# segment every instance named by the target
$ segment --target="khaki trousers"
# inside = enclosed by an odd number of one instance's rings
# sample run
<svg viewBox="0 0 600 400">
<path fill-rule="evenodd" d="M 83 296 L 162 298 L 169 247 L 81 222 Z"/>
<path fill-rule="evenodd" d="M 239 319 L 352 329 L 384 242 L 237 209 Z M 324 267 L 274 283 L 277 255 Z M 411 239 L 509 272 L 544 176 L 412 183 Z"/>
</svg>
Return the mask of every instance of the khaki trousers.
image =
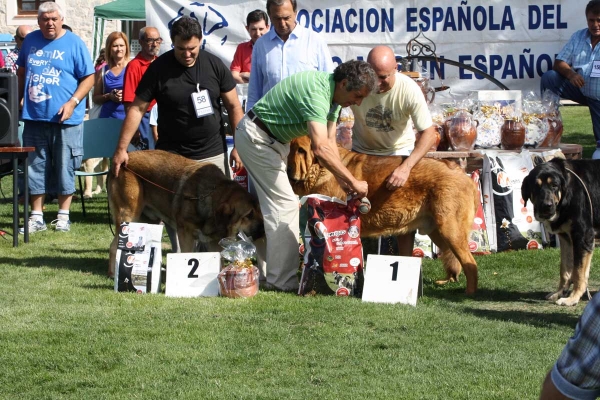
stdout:
<svg viewBox="0 0 600 400">
<path fill-rule="evenodd" d="M 288 179 L 287 172 L 287 158 L 289 151 L 289 144 L 283 144 L 271 138 L 253 123 L 246 115 L 237 127 L 235 137 L 235 145 L 253 183 L 263 213 L 266 237 L 266 252 L 257 245 L 257 256 L 266 260 L 266 280 L 267 284 L 281 290 L 298 290 L 298 282 L 297 273 L 299 266 L 298 239 L 299 233 L 299 206 L 297 197 L 294 193 Z"/>
</svg>

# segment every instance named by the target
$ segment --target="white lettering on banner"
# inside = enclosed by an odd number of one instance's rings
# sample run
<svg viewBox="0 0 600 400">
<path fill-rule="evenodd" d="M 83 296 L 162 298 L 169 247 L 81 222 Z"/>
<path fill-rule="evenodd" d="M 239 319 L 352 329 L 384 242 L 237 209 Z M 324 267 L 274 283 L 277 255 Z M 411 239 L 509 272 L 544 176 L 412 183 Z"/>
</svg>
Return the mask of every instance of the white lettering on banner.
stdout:
<svg viewBox="0 0 600 400">
<path fill-rule="evenodd" d="M 555 57 L 576 30 L 585 28 L 585 8 L 587 1 L 557 0 L 506 0 L 502 1 L 464 0 L 447 3 L 441 7 L 439 0 L 407 0 L 401 4 L 394 0 L 340 2 L 336 0 L 303 0 L 297 18 L 300 25 L 318 32 L 327 43 L 335 65 L 350 59 L 365 59 L 370 49 L 377 44 L 387 44 L 400 56 L 406 56 L 406 44 L 421 32 L 435 44 L 435 51 L 438 57 L 460 62 L 493 76 L 509 88 L 539 91 L 539 81 L 542 74 L 551 68 Z M 230 64 L 238 44 L 250 40 L 243 23 L 251 10 L 265 9 L 264 0 L 249 0 L 239 3 L 223 0 L 200 2 L 189 0 L 146 0 L 146 21 L 148 25 L 157 26 L 163 38 L 169 38 L 169 29 L 173 22 L 185 14 L 199 20 L 203 30 L 202 47 L 221 58 L 226 65 Z M 450 86 L 454 95 L 472 91 L 498 89 L 494 83 L 469 70 L 442 63 L 438 67 L 428 61 L 424 67 L 432 80 L 443 79 L 446 86 Z M 160 48 L 163 52 L 171 49 L 171 43 L 166 39 Z M 443 92 L 436 99 L 445 97 Z"/>
</svg>

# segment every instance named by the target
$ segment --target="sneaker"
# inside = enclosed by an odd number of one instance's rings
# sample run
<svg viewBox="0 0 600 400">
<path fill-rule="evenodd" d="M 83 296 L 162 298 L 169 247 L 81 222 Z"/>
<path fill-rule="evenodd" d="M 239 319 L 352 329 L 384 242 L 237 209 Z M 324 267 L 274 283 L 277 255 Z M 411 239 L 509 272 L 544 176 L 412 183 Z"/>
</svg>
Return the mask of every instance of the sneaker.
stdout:
<svg viewBox="0 0 600 400">
<path fill-rule="evenodd" d="M 28 222 L 28 230 L 30 234 L 38 232 L 47 230 L 47 226 L 43 220 L 37 220 L 30 218 Z M 24 234 L 25 231 L 23 226 L 22 228 L 19 228 L 19 234 Z"/>
<path fill-rule="evenodd" d="M 55 231 L 66 232 L 70 231 L 70 224 L 71 226 L 70 220 L 57 219 L 53 221 L 52 220 L 51 225 L 55 227 Z"/>
</svg>

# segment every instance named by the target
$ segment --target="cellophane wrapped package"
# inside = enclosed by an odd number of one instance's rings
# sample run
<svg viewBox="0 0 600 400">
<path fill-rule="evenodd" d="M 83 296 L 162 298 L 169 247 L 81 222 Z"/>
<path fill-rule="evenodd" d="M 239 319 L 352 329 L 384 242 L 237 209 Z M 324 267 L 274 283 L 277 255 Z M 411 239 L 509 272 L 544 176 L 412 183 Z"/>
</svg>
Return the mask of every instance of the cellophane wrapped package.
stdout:
<svg viewBox="0 0 600 400">
<path fill-rule="evenodd" d="M 238 235 L 239 239 L 234 237 L 222 239 L 219 243 L 224 249 L 220 253 L 223 261 L 222 263 L 223 267 L 218 275 L 218 279 L 220 290 L 222 296 L 234 298 L 241 297 L 245 298 L 254 296 L 258 293 L 259 287 L 259 271 L 256 265 L 256 247 L 244 233 L 240 232 Z"/>
</svg>

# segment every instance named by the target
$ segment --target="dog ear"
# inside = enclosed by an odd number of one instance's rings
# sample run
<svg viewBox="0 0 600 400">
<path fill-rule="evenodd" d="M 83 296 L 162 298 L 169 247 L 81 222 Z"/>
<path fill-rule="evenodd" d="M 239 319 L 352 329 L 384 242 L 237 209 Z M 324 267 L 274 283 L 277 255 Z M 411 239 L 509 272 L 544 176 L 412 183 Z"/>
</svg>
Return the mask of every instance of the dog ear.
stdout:
<svg viewBox="0 0 600 400">
<path fill-rule="evenodd" d="M 216 225 L 220 229 L 226 230 L 230 223 L 233 214 L 235 210 L 233 206 L 226 202 L 224 202 L 219 205 L 214 214 L 215 221 Z"/>
<path fill-rule="evenodd" d="M 525 177 L 522 183 L 521 190 L 521 194 L 522 198 L 524 201 L 524 207 L 528 206 L 527 205 L 527 201 L 530 199 L 531 195 L 531 182 L 533 179 L 533 171 L 531 171 L 530 174 Z"/>
</svg>

